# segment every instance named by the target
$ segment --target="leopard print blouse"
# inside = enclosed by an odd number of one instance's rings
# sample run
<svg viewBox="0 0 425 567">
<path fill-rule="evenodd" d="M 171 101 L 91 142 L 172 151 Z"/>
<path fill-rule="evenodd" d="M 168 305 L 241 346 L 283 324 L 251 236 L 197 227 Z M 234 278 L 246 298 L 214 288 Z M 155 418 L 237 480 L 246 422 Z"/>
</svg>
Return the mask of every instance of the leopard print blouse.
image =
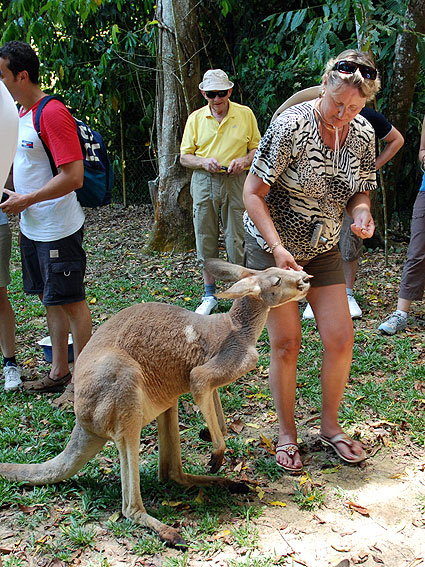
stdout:
<svg viewBox="0 0 425 567">
<path fill-rule="evenodd" d="M 299 261 L 309 260 L 319 254 L 331 249 L 338 242 L 345 207 L 348 201 L 355 193 L 376 189 L 375 158 L 375 137 L 373 129 L 369 122 L 358 114 L 350 123 L 348 135 L 338 154 L 323 143 L 314 112 L 314 100 L 292 106 L 282 113 L 269 127 L 262 139 L 249 171 L 261 178 L 270 188 L 265 200 L 276 229 L 285 248 Z M 271 251 L 246 211 L 244 217 L 245 230 L 257 241 L 262 250 Z M 325 244 L 320 243 L 316 248 L 312 248 L 310 242 L 316 222 L 324 222 L 323 236 L 328 239 Z"/>
</svg>

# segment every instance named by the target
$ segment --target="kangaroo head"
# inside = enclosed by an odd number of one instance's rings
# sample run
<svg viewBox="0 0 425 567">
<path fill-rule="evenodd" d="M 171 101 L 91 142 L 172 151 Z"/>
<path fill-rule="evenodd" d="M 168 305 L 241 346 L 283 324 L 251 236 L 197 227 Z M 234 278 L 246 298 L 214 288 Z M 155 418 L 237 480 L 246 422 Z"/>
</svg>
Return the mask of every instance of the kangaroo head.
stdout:
<svg viewBox="0 0 425 567">
<path fill-rule="evenodd" d="M 206 269 L 212 273 L 218 278 L 228 281 L 238 278 L 240 280 L 224 292 L 216 294 L 217 297 L 226 298 L 237 298 L 249 295 L 261 300 L 271 308 L 279 306 L 291 301 L 297 301 L 305 297 L 310 287 L 310 276 L 304 271 L 285 270 L 274 267 L 261 271 L 240 267 L 220 261 L 215 261 L 214 263 L 206 262 Z"/>
</svg>

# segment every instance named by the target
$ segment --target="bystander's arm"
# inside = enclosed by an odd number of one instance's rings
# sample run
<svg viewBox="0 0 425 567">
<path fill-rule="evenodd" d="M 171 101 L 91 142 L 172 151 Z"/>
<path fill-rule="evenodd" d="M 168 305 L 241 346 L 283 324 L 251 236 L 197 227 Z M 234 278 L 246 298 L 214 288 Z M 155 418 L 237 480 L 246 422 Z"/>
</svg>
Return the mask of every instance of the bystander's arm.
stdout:
<svg viewBox="0 0 425 567">
<path fill-rule="evenodd" d="M 279 235 L 275 227 L 268 208 L 265 198 L 271 187 L 265 183 L 256 174 L 248 173 L 244 186 L 243 200 L 248 214 L 267 243 L 275 258 L 276 266 L 285 269 L 289 269 L 302 270 L 302 267 L 298 265 L 290 252 L 284 248 Z"/>
<path fill-rule="evenodd" d="M 14 190 L 13 179 L 13 164 L 12 166 L 4 186 L 5 188 L 13 191 Z"/>
<path fill-rule="evenodd" d="M 393 126 L 393 127 L 389 133 L 384 139 L 385 144 L 386 143 L 385 147 L 381 153 L 377 156 L 376 161 L 376 170 L 378 170 L 394 156 L 404 144 L 404 139 L 401 133 Z"/>
<path fill-rule="evenodd" d="M 249 153 L 242 157 L 233 159 L 230 163 L 228 169 L 228 174 L 239 174 L 244 170 L 250 167 L 256 151 L 256 149 L 252 149 Z"/>
<path fill-rule="evenodd" d="M 362 239 L 369 238 L 374 234 L 375 226 L 370 210 L 370 204 L 369 191 L 364 192 L 359 192 L 352 196 L 348 202 L 346 207 L 348 215 L 353 218 L 354 223 L 351 226 L 351 231 Z"/>
<path fill-rule="evenodd" d="M 192 169 L 203 169 L 212 173 L 215 173 L 221 170 L 221 164 L 214 158 L 205 158 L 191 154 L 180 154 L 180 162 L 182 166 Z"/>
<path fill-rule="evenodd" d="M 422 167 L 425 171 L 425 117 L 424 119 L 422 129 L 420 144 L 419 155 L 419 159 L 422 165 Z"/>
<path fill-rule="evenodd" d="M 58 169 L 58 175 L 54 176 L 46 185 L 39 189 L 26 194 L 19 194 L 7 189 L 4 192 L 10 196 L 0 207 L 6 214 L 18 214 L 33 204 L 44 201 L 61 197 L 79 188 L 83 185 L 84 173 L 83 160 L 76 160 L 76 161 L 61 165 Z"/>
</svg>

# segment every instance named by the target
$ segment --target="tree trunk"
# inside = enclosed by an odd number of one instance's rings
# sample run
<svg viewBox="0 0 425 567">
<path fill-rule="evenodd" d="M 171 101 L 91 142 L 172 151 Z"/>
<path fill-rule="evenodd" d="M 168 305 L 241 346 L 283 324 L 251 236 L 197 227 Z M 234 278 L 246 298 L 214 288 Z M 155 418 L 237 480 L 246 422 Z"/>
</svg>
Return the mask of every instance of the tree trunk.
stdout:
<svg viewBox="0 0 425 567">
<path fill-rule="evenodd" d="M 157 91 L 156 116 L 159 168 L 158 180 L 149 184 L 155 212 L 155 221 L 147 249 L 162 251 L 184 251 L 194 247 L 194 238 L 192 218 L 192 201 L 189 188 L 191 172 L 179 164 L 179 148 L 185 124 L 189 113 L 200 105 L 200 92 L 198 86 L 200 81 L 199 44 L 195 5 L 194 0 L 159 0 L 157 4 L 157 16 L 159 30 L 157 60 Z"/>
<path fill-rule="evenodd" d="M 417 48 L 417 33 L 425 34 L 425 0 L 409 0 L 405 15 L 406 21 L 405 30 L 398 36 L 395 51 L 395 56 L 388 107 L 387 119 L 405 136 L 407 129 L 414 92 L 420 68 L 420 63 Z M 385 181 L 387 190 L 388 217 L 389 221 L 395 208 L 397 181 L 403 154 L 403 147 L 393 159 L 392 164 L 386 171 Z"/>
</svg>

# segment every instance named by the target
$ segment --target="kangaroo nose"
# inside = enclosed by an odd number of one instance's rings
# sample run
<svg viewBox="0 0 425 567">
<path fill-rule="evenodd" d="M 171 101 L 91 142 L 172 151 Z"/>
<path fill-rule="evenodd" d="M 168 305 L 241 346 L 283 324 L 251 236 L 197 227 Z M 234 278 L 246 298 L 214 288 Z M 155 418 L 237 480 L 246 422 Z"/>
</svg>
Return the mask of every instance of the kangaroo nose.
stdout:
<svg viewBox="0 0 425 567">
<path fill-rule="evenodd" d="M 297 283 L 297 287 L 300 291 L 304 291 L 306 288 L 310 287 L 310 280 L 311 276 L 305 274 L 301 276 Z"/>
</svg>

